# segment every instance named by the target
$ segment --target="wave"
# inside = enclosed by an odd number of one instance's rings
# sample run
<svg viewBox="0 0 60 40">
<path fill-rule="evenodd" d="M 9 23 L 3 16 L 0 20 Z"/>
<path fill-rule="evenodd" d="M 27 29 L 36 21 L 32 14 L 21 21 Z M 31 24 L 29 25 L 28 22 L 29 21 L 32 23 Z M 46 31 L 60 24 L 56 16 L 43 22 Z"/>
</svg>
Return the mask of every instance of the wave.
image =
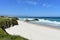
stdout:
<svg viewBox="0 0 60 40">
<path fill-rule="evenodd" d="M 56 26 L 60 26 L 60 22 L 56 21 L 52 21 L 43 19 L 39 19 L 39 21 L 37 22 L 42 23 L 48 25 Z"/>
<path fill-rule="evenodd" d="M 44 22 L 51 23 L 60 24 L 60 22 L 56 21 L 52 21 L 43 19 L 39 19 L 39 22 Z"/>
<path fill-rule="evenodd" d="M 40 24 L 52 26 L 60 26 L 60 22 L 56 21 L 54 21 L 43 19 L 37 19 L 40 21 L 29 21 L 32 23 Z M 34 20 L 36 18 L 19 18 L 20 20 L 25 21 L 26 19 L 30 20 Z"/>
<path fill-rule="evenodd" d="M 60 26 L 60 22 L 56 21 L 47 20 L 43 19 L 37 19 L 40 21 L 30 21 L 31 23 L 40 24 L 50 26 L 55 26 L 59 27 Z M 34 18 L 33 17 L 33 19 L 34 19 Z"/>
</svg>

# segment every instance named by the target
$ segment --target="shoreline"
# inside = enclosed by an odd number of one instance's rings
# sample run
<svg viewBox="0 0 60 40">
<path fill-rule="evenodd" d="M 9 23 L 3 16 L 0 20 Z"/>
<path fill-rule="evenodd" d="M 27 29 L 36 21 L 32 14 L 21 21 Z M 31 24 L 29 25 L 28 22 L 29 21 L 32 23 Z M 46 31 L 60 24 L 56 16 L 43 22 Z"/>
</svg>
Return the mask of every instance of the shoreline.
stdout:
<svg viewBox="0 0 60 40">
<path fill-rule="evenodd" d="M 44 26 L 33 24 L 21 21 L 18 21 L 19 25 L 17 25 L 13 27 L 6 29 L 7 32 L 12 35 L 19 35 L 30 40 L 60 40 L 60 30 L 55 29 Z"/>
<path fill-rule="evenodd" d="M 47 27 L 48 28 L 60 30 L 60 28 L 56 27 L 58 26 L 53 26 L 41 24 L 34 23 L 30 22 L 26 22 L 26 23 L 35 25 L 40 26 Z M 25 22 L 24 20 L 23 22 Z"/>
</svg>

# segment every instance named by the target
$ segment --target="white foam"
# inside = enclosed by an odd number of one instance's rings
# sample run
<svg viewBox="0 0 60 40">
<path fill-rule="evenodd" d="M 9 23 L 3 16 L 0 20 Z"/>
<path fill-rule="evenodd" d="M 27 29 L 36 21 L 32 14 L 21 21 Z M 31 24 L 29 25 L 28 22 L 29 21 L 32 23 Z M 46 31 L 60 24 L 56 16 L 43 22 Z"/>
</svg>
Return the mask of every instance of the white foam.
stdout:
<svg viewBox="0 0 60 40">
<path fill-rule="evenodd" d="M 53 26 L 51 25 L 56 26 L 60 26 L 60 22 L 54 21 L 47 20 L 43 19 L 39 19 L 39 21 L 33 21 L 33 23 L 40 23 L 41 24 L 42 23 L 48 25 L 50 25 Z M 20 20 L 25 21 L 26 19 L 30 20 L 34 20 L 34 18 L 19 18 Z"/>
<path fill-rule="evenodd" d="M 39 22 L 46 23 L 48 26 L 48 24 L 51 25 L 59 26 L 60 24 L 60 22 L 54 21 L 47 20 L 43 19 L 39 19 L 38 23 Z"/>
</svg>

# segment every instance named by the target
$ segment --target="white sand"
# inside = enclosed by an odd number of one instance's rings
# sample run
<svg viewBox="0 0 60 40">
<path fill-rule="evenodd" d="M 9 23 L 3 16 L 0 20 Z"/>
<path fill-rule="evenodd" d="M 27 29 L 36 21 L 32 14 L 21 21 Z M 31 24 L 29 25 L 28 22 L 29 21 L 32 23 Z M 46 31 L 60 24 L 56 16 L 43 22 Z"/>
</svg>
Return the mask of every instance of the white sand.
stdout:
<svg viewBox="0 0 60 40">
<path fill-rule="evenodd" d="M 33 24 L 24 22 L 22 21 L 18 21 L 19 23 L 19 25 L 6 29 L 7 32 L 12 35 L 19 35 L 28 39 L 33 40 L 60 40 L 60 30 L 51 28 L 46 27 Z"/>
</svg>

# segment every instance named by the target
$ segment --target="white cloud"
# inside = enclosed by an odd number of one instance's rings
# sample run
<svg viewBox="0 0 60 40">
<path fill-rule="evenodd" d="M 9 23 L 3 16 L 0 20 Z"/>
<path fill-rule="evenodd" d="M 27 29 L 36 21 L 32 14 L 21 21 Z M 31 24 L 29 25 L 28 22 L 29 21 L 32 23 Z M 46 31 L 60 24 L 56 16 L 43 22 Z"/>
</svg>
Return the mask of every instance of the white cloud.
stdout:
<svg viewBox="0 0 60 40">
<path fill-rule="evenodd" d="M 37 2 L 33 2 L 34 5 L 37 5 Z"/>
<path fill-rule="evenodd" d="M 16 0 L 17 4 L 20 4 L 20 1 L 22 0 Z"/>
<path fill-rule="evenodd" d="M 42 4 L 43 7 L 46 7 L 46 4 Z"/>
<path fill-rule="evenodd" d="M 25 3 L 33 5 L 37 5 L 37 2 L 33 0 L 16 0 L 16 1 L 18 4 L 22 3 L 26 4 Z"/>
<path fill-rule="evenodd" d="M 26 1 L 27 4 L 36 5 L 37 5 L 37 2 L 35 1 Z"/>
<path fill-rule="evenodd" d="M 45 3 L 44 1 L 44 3 L 40 1 L 42 0 L 17 0 L 16 1 L 19 5 L 21 3 L 26 4 L 24 3 L 31 5 L 35 5 L 33 6 L 40 5 L 42 7 L 46 7 L 47 8 L 52 7 L 57 8 L 51 4 Z"/>
<path fill-rule="evenodd" d="M 48 8 L 53 6 L 50 4 L 49 4 L 44 3 L 40 6 Z"/>
<path fill-rule="evenodd" d="M 52 7 L 52 5 L 47 5 L 47 7 Z"/>
</svg>

